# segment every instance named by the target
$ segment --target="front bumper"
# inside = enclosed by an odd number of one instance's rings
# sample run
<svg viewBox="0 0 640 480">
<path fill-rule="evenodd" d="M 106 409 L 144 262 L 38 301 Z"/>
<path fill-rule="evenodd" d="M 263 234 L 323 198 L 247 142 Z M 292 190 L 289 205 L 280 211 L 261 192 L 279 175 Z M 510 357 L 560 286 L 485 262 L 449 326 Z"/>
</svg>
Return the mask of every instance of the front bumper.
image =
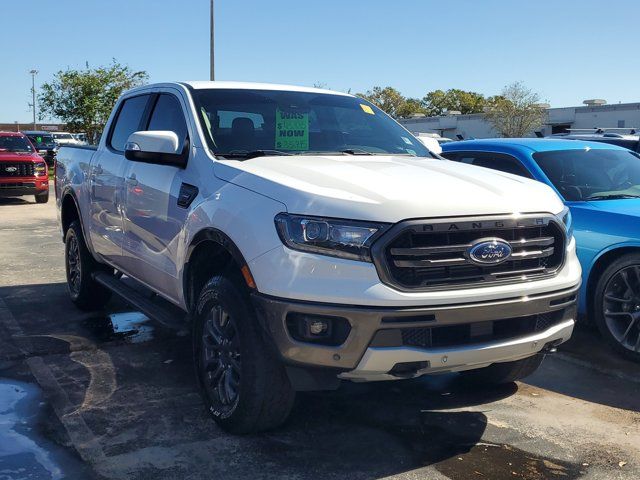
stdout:
<svg viewBox="0 0 640 480">
<path fill-rule="evenodd" d="M 394 308 L 335 305 L 292 301 L 254 294 L 252 298 L 260 319 L 287 365 L 335 368 L 343 379 L 367 380 L 398 378 L 391 372 L 396 365 L 411 362 L 424 362 L 418 374 L 475 368 L 493 363 L 515 360 L 535 354 L 552 344 L 558 344 L 570 339 L 576 315 L 576 302 L 579 283 L 570 288 L 536 295 L 514 297 L 497 301 L 478 302 L 422 307 Z M 336 347 L 294 340 L 287 321 L 292 314 L 339 318 L 348 320 L 350 330 L 344 342 Z M 406 342 L 406 331 L 432 340 L 417 347 Z M 547 319 L 538 328 L 538 318 Z"/>
<path fill-rule="evenodd" d="M 44 179 L 37 178 L 31 179 L 10 180 L 5 178 L 0 178 L 0 198 L 5 197 L 12 197 L 38 194 L 48 190 L 49 187 L 48 180 L 45 176 Z"/>
</svg>

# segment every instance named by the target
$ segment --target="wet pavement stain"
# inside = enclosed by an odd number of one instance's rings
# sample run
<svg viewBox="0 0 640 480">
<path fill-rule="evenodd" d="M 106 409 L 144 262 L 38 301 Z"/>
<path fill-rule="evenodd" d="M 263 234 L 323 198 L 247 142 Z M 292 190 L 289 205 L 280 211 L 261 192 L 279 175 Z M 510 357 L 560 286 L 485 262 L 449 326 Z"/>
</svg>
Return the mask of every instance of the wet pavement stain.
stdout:
<svg viewBox="0 0 640 480">
<path fill-rule="evenodd" d="M 507 444 L 497 444 L 485 442 L 481 442 L 470 447 L 467 453 L 454 456 L 434 465 L 439 472 L 451 478 L 487 478 L 493 480 L 521 479 L 532 480 L 546 480 L 554 478 L 568 480 L 576 479 L 585 473 L 578 465 L 555 459 L 539 457 Z"/>
</svg>

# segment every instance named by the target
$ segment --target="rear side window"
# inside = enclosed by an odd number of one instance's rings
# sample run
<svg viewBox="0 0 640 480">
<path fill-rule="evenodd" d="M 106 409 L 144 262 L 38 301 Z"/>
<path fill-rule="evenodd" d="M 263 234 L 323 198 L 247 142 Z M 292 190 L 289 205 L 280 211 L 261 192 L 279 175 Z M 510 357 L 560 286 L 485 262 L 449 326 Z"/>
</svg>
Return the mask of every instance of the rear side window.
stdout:
<svg viewBox="0 0 640 480">
<path fill-rule="evenodd" d="M 161 94 L 158 98 L 150 118 L 149 125 L 147 130 L 156 130 L 171 131 L 177 134 L 179 141 L 179 149 L 182 150 L 187 134 L 187 126 L 184 114 L 179 101 L 175 96 L 168 94 Z"/>
<path fill-rule="evenodd" d="M 510 155 L 498 153 L 486 152 L 443 152 L 443 156 L 451 160 L 496 170 L 528 178 L 533 178 L 532 176 L 517 158 Z"/>
<path fill-rule="evenodd" d="M 118 113 L 110 138 L 110 147 L 118 151 L 123 152 L 129 136 L 134 132 L 140 130 L 140 125 L 149 95 L 142 95 L 126 99 L 123 103 Z"/>
</svg>

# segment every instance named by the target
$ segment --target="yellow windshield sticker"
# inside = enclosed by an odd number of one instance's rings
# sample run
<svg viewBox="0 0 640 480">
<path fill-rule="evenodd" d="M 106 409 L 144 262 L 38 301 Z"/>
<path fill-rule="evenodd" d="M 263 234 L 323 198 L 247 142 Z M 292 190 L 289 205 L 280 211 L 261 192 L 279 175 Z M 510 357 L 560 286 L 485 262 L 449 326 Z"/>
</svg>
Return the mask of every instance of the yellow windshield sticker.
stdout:
<svg viewBox="0 0 640 480">
<path fill-rule="evenodd" d="M 286 111 L 282 111 L 279 109 L 276 110 L 275 148 L 283 150 L 299 150 L 304 151 L 309 150 L 309 114 L 305 113 Z"/>
<path fill-rule="evenodd" d="M 360 106 L 364 112 L 365 112 L 369 114 L 373 115 L 375 114 L 373 110 L 370 106 L 364 104 L 360 104 Z"/>
</svg>

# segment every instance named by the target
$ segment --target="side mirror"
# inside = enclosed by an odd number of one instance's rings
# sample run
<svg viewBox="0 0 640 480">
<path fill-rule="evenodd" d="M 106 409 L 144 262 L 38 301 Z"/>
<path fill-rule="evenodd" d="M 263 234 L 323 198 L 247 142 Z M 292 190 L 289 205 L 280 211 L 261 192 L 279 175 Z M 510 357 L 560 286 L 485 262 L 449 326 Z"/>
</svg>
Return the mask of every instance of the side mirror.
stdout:
<svg viewBox="0 0 640 480">
<path fill-rule="evenodd" d="M 185 168 L 188 154 L 188 148 L 184 152 L 179 150 L 179 139 L 175 132 L 171 131 L 139 131 L 131 134 L 128 139 L 125 146 L 125 156 L 128 160 L 149 163 L 172 165 Z"/>
</svg>

